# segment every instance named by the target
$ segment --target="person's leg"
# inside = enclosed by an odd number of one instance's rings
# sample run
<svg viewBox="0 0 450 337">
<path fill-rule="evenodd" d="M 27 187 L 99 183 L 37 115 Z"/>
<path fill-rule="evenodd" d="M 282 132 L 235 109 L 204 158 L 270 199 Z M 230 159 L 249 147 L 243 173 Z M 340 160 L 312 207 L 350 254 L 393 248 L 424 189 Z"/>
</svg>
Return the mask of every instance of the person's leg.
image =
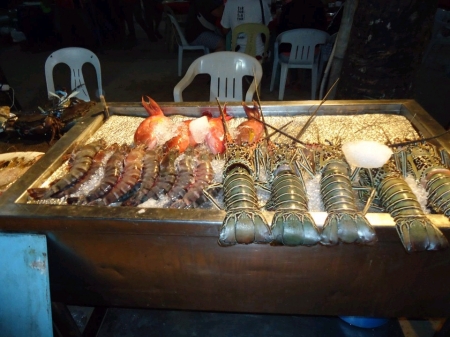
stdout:
<svg viewBox="0 0 450 337">
<path fill-rule="evenodd" d="M 157 0 L 152 0 L 150 1 L 154 2 L 154 19 L 155 29 L 155 33 L 158 38 L 163 38 L 163 37 L 159 32 L 159 27 L 162 20 L 163 8 L 161 4 L 161 1 Z"/>
<path fill-rule="evenodd" d="M 111 21 L 113 25 L 113 36 L 121 40 L 126 36 L 125 18 L 122 9 L 123 5 L 121 0 L 106 0 L 108 4 L 108 7 L 110 11 L 110 15 Z"/>
<path fill-rule="evenodd" d="M 215 51 L 224 51 L 225 49 L 225 42 L 223 38 L 219 35 L 211 31 L 207 31 L 202 33 L 199 36 L 191 42 L 191 45 L 202 45 L 209 48 L 210 50 Z"/>
<path fill-rule="evenodd" d="M 140 2 L 138 2 L 138 3 L 134 5 L 133 13 L 136 21 L 141 27 L 145 32 L 147 36 L 150 41 L 157 41 L 157 39 L 154 33 L 153 26 L 153 22 L 148 20 L 146 16 L 144 17 Z"/>
<path fill-rule="evenodd" d="M 144 0 L 143 3 L 145 17 L 151 29 L 153 34 L 158 38 L 163 38 L 163 37 L 159 32 L 159 27 L 162 17 L 162 6 L 160 5 L 160 1 L 156 0 Z"/>
<path fill-rule="evenodd" d="M 128 31 L 128 35 L 129 39 L 134 40 L 136 40 L 136 34 L 134 24 L 133 13 L 133 9 L 134 5 L 123 2 L 122 3 L 122 9 L 123 17 L 126 23 Z"/>
</svg>

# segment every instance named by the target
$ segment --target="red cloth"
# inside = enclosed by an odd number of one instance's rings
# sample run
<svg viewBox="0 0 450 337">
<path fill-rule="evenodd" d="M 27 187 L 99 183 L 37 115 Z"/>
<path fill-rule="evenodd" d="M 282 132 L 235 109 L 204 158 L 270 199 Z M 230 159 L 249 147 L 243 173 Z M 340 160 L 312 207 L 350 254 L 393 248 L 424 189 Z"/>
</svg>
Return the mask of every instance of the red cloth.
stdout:
<svg viewBox="0 0 450 337">
<path fill-rule="evenodd" d="M 55 3 L 56 6 L 60 8 L 68 9 L 72 9 L 79 8 L 77 9 L 83 8 L 85 4 L 85 0 L 56 0 Z"/>
<path fill-rule="evenodd" d="M 438 7 L 446 10 L 450 10 L 450 0 L 439 0 L 438 5 Z"/>
<path fill-rule="evenodd" d="M 72 0 L 56 0 L 55 3 L 58 7 L 67 9 L 71 9 L 75 8 L 74 4 Z"/>
<path fill-rule="evenodd" d="M 163 10 L 163 5 L 167 5 L 168 6 L 173 10 L 175 14 L 187 14 L 189 10 L 189 1 L 167 1 L 169 2 L 165 2 L 158 4 L 158 8 L 161 10 Z"/>
</svg>

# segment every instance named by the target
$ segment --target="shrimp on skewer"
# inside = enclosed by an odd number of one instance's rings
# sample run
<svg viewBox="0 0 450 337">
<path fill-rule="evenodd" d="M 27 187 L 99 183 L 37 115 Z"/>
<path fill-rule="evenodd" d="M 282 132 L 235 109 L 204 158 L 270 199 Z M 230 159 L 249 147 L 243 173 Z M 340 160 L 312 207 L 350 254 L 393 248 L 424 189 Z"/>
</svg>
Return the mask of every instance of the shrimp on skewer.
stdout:
<svg viewBox="0 0 450 337">
<path fill-rule="evenodd" d="M 129 199 L 123 202 L 122 206 L 137 206 L 143 202 L 147 194 L 151 189 L 153 187 L 160 170 L 159 159 L 160 161 L 160 149 L 156 149 L 154 150 L 146 150 L 143 159 L 143 171 L 141 180 L 140 185 L 136 193 Z"/>
<path fill-rule="evenodd" d="M 201 153 L 197 155 L 197 163 L 193 172 L 193 182 L 188 186 L 186 188 L 185 194 L 179 199 L 174 201 L 169 207 L 172 208 L 189 208 L 196 207 L 206 200 L 203 197 L 203 190 L 210 185 L 213 180 L 214 176 L 214 170 L 212 166 L 211 159 L 211 155 L 206 149 L 205 151 L 201 151 Z"/>
<path fill-rule="evenodd" d="M 145 151 L 143 146 L 137 146 L 129 151 L 124 161 L 124 167 L 121 175 L 117 182 L 107 194 L 103 198 L 101 201 L 104 205 L 109 205 L 112 203 L 125 200 L 130 194 L 140 179 L 142 174 L 143 162 L 142 160 L 144 156 Z"/>
<path fill-rule="evenodd" d="M 107 194 L 117 182 L 119 178 L 122 173 L 124 166 L 124 160 L 127 154 L 128 148 L 125 144 L 117 148 L 113 154 L 108 160 L 106 164 L 105 169 L 104 175 L 102 179 L 98 185 L 86 196 L 85 200 L 88 204 L 98 199 L 101 198 Z"/>
<path fill-rule="evenodd" d="M 105 146 L 105 142 L 103 140 L 99 140 L 83 146 L 76 152 L 69 172 L 65 175 L 49 188 L 32 188 L 28 189 L 29 196 L 36 200 L 43 199 L 47 199 L 67 188 L 81 179 L 82 179 L 92 165 L 93 159 L 96 154 L 101 148 Z"/>
<path fill-rule="evenodd" d="M 94 157 L 93 162 L 90 168 L 84 177 L 78 181 L 70 187 L 54 195 L 55 198 L 59 198 L 70 195 L 77 192 L 83 184 L 90 180 L 94 175 L 102 166 L 105 160 L 115 152 L 118 147 L 117 142 L 105 149 L 100 149 Z M 67 202 L 70 204 L 74 203 L 78 203 L 84 197 L 67 198 Z"/>
<path fill-rule="evenodd" d="M 142 201 L 145 201 L 151 198 L 155 199 L 155 200 L 159 199 L 170 190 L 175 182 L 176 178 L 176 173 L 175 161 L 179 154 L 178 150 L 171 150 L 163 156 L 160 166 L 159 174 L 155 181 L 153 186 L 146 195 Z"/>
<path fill-rule="evenodd" d="M 188 186 L 190 186 L 194 181 L 194 162 L 193 149 L 191 148 L 184 153 L 182 158 L 178 161 L 177 166 L 177 174 L 176 179 L 173 185 L 167 194 L 169 198 L 173 201 L 183 197 L 187 191 Z"/>
</svg>

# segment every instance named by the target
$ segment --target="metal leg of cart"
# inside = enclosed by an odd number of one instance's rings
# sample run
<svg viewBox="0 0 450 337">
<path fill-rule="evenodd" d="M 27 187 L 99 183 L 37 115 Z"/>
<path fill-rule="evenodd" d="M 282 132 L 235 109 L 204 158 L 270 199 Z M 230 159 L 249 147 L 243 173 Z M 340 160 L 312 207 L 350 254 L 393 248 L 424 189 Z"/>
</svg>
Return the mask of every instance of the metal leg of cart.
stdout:
<svg viewBox="0 0 450 337">
<path fill-rule="evenodd" d="M 440 328 L 433 336 L 434 337 L 441 337 L 450 336 L 450 319 L 448 318 L 447 318 L 444 323 Z"/>
<path fill-rule="evenodd" d="M 95 307 L 90 315 L 86 324 L 81 332 L 66 304 L 58 302 L 52 302 L 54 337 L 95 337 L 98 333 L 107 311 L 107 307 Z"/>
</svg>

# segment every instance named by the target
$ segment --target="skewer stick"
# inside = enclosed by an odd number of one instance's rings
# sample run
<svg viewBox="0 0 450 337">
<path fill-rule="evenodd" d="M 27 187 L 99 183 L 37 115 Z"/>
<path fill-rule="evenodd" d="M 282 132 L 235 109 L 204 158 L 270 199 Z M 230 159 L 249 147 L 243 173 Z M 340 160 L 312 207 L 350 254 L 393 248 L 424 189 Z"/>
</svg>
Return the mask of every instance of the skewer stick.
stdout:
<svg viewBox="0 0 450 337">
<path fill-rule="evenodd" d="M 109 108 L 106 103 L 106 101 L 104 95 L 100 95 L 100 99 L 102 104 L 104 108 L 104 112 L 105 120 L 106 120 L 110 117 Z"/>
<path fill-rule="evenodd" d="M 315 117 L 318 111 L 321 106 L 326 100 L 328 96 L 339 81 L 339 77 L 330 88 L 324 97 L 319 105 L 313 113 L 309 118 L 305 124 L 299 132 L 296 137 L 297 139 L 301 139 L 300 138 L 306 130 L 307 128 L 311 123 Z"/>
</svg>

